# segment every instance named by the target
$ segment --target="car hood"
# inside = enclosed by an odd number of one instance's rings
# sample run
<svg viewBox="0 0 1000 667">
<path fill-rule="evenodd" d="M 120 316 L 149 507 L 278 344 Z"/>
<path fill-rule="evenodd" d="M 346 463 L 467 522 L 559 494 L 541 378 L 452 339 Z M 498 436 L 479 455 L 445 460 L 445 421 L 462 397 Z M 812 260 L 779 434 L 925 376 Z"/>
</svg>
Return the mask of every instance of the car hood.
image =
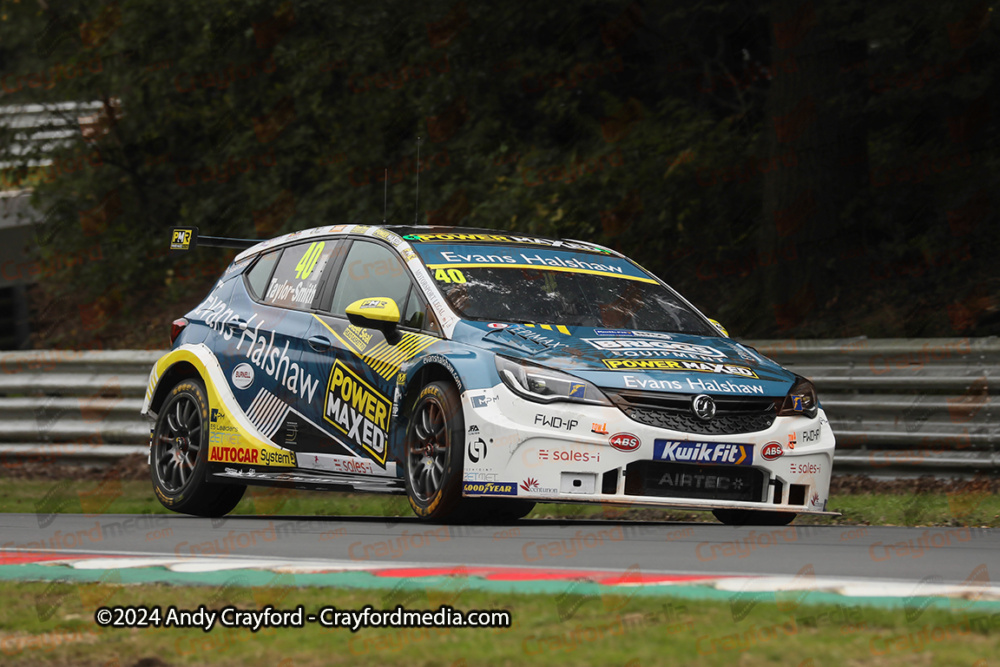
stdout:
<svg viewBox="0 0 1000 667">
<path fill-rule="evenodd" d="M 455 340 L 499 354 L 566 371 L 604 388 L 726 395 L 784 396 L 795 381 L 794 374 L 746 346 L 725 337 L 549 325 L 529 325 L 462 321 L 452 335 Z"/>
</svg>

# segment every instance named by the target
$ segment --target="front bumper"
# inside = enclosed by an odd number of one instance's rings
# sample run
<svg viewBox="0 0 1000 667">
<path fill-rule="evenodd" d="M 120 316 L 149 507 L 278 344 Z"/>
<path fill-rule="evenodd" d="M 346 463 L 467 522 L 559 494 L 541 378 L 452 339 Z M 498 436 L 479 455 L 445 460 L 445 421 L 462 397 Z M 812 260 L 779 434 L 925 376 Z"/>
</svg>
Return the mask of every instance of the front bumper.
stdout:
<svg viewBox="0 0 1000 667">
<path fill-rule="evenodd" d="M 834 435 L 822 409 L 816 417 L 778 417 L 767 430 L 738 435 L 708 435 L 668 430 L 633 421 L 617 407 L 566 403 L 538 404 L 522 399 L 501 383 L 490 389 L 465 392 L 462 396 L 466 430 L 463 494 L 467 496 L 513 497 L 542 502 L 587 502 L 614 505 L 640 505 L 692 509 L 745 509 L 806 514 L 837 515 L 826 511 L 835 443 Z"/>
</svg>

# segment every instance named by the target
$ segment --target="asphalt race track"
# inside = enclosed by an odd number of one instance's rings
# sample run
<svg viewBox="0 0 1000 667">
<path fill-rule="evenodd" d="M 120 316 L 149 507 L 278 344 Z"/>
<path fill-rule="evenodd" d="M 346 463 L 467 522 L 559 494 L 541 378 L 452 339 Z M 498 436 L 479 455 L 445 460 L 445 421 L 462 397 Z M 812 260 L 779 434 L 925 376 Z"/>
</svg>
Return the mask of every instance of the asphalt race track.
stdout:
<svg viewBox="0 0 1000 667">
<path fill-rule="evenodd" d="M 1000 532 L 994 529 L 820 526 L 734 527 L 713 524 L 535 520 L 500 526 L 433 526 L 409 518 L 353 517 L 236 516 L 213 520 L 177 515 L 0 514 L 0 549 L 182 557 L 207 556 L 296 559 L 337 562 L 353 569 L 371 567 L 494 566 L 564 570 L 569 569 L 717 575 L 794 575 L 806 568 L 818 576 L 908 582 L 963 583 L 977 567 L 995 563 L 1000 549 Z"/>
</svg>

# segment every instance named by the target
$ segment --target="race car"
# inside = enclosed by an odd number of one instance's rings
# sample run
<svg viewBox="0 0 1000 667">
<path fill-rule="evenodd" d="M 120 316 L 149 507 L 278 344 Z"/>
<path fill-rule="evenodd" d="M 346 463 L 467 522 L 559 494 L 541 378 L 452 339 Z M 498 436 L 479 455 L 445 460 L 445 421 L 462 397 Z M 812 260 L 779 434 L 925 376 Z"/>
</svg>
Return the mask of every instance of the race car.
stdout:
<svg viewBox="0 0 1000 667">
<path fill-rule="evenodd" d="M 299 231 L 265 241 L 204 237 L 193 227 L 174 229 L 170 248 L 184 252 L 206 244 L 243 248 L 199 305 L 172 324 L 171 349 L 152 368 L 142 412 L 152 419 L 149 460 L 153 491 L 165 508 L 199 516 L 223 516 L 238 504 L 248 484 L 406 495 L 416 516 L 432 522 L 507 521 L 525 516 L 538 501 L 711 510 L 724 524 L 784 525 L 800 514 L 837 514 L 826 510 L 835 439 L 812 384 L 735 340 L 664 282 L 615 250 L 585 241 L 552 239 L 495 230 L 410 226 L 337 225 Z"/>
</svg>

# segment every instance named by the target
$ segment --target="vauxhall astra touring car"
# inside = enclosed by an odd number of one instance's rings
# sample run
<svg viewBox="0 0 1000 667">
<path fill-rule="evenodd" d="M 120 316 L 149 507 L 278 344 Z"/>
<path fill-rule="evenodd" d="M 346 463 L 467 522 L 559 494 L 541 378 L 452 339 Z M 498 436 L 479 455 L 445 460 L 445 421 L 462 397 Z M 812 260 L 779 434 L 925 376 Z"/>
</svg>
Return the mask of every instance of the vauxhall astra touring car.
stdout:
<svg viewBox="0 0 1000 667">
<path fill-rule="evenodd" d="M 511 520 L 527 515 L 537 501 L 656 506 L 710 510 L 724 523 L 784 524 L 799 514 L 830 514 L 826 508 L 835 440 L 812 384 L 737 341 L 657 277 L 614 250 L 591 243 L 461 228 L 338 225 L 300 231 L 261 242 L 200 237 L 200 243 L 243 248 L 200 304 L 172 324 L 171 349 L 152 368 L 142 413 L 152 419 L 149 464 L 154 493 L 165 507 L 183 513 L 217 517 L 234 509 L 248 484 L 405 494 L 416 516 L 432 521 Z M 184 251 L 199 245 L 198 228 L 175 228 L 170 247 Z"/>
</svg>

